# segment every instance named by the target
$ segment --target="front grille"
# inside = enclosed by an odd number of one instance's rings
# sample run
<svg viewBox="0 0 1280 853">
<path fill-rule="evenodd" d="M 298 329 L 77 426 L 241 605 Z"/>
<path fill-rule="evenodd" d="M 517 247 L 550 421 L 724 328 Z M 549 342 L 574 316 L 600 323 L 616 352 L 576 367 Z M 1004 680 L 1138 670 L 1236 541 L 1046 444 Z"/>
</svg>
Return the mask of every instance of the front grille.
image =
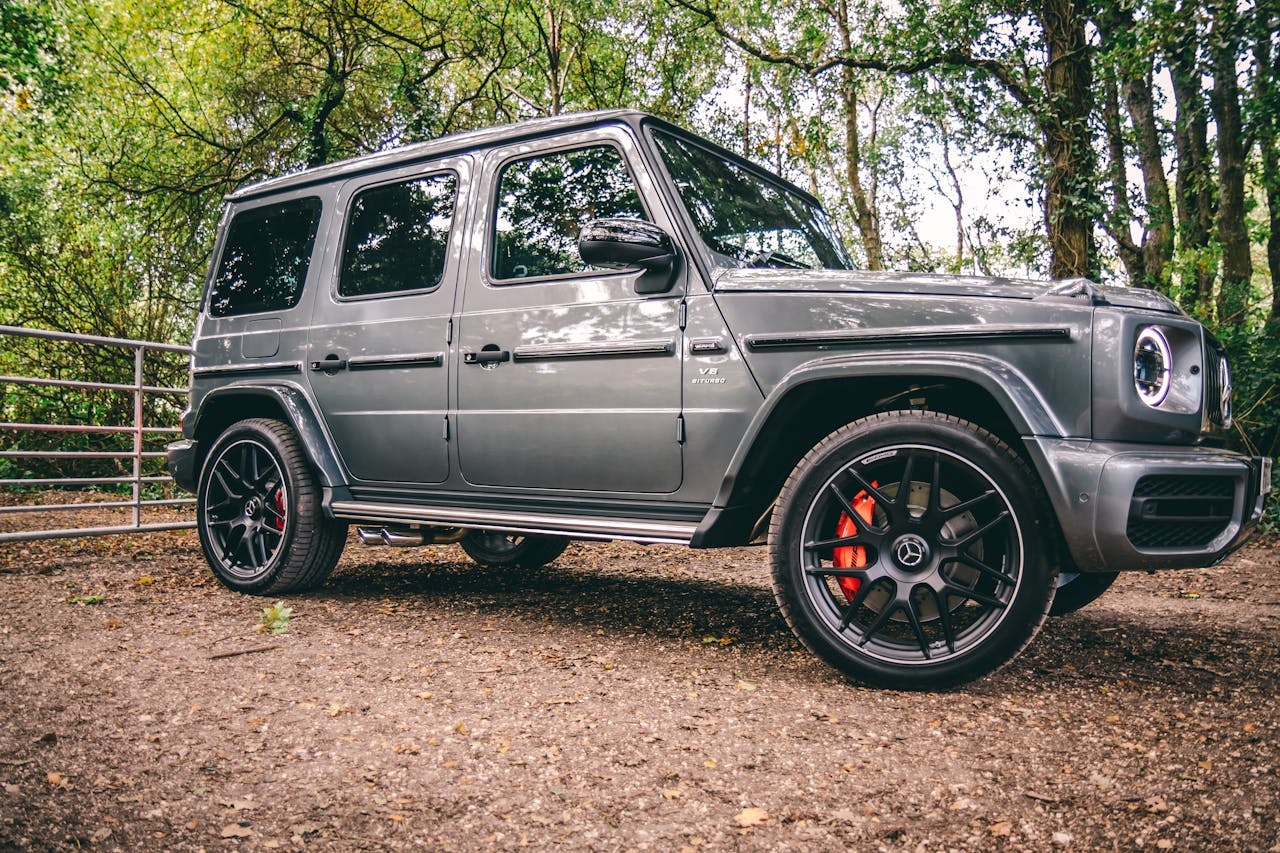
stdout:
<svg viewBox="0 0 1280 853">
<path fill-rule="evenodd" d="M 1216 428 L 1229 428 L 1229 402 L 1225 411 L 1222 403 L 1224 382 L 1229 382 L 1229 378 L 1223 376 L 1221 366 L 1225 357 L 1225 349 L 1213 338 L 1206 334 L 1205 362 L 1204 369 L 1205 385 L 1204 390 L 1205 412 L 1208 422 Z"/>
<path fill-rule="evenodd" d="M 1225 476 L 1151 475 L 1141 478 L 1136 485 L 1131 503 L 1126 535 L 1134 547 L 1141 549 L 1164 548 L 1203 548 L 1219 536 L 1232 523 L 1235 492 L 1235 479 Z"/>
</svg>

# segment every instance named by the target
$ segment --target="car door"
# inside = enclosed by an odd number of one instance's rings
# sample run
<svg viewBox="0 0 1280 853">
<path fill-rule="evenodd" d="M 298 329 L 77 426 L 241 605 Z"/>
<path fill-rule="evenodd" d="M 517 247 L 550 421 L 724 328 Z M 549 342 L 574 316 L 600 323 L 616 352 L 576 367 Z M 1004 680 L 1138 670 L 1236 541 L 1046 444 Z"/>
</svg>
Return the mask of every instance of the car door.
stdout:
<svg viewBox="0 0 1280 853">
<path fill-rule="evenodd" d="M 331 253 L 331 285 L 327 294 L 316 297 L 308 369 L 311 387 L 344 465 L 356 482 L 439 483 L 447 479 L 450 470 L 447 432 L 450 323 L 460 262 L 456 236 L 469 178 L 469 163 L 463 157 L 351 180 L 341 189 L 338 202 L 344 221 Z"/>
<path fill-rule="evenodd" d="M 641 296 L 635 288 L 644 272 L 589 269 L 576 251 L 577 232 L 586 220 L 601 218 L 644 218 L 673 233 L 630 135 L 618 126 L 490 151 L 486 158 L 459 322 L 457 380 L 458 448 L 462 476 L 471 484 L 516 488 L 665 494 L 679 489 L 682 477 L 680 422 L 680 310 L 685 282 L 676 276 L 666 292 Z"/>
</svg>

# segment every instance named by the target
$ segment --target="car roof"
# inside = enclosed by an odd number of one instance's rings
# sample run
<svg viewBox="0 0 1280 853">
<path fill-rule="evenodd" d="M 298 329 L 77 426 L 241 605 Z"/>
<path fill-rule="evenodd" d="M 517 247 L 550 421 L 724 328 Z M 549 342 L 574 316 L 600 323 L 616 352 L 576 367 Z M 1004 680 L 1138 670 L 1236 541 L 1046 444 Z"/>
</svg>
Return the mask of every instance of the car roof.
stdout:
<svg viewBox="0 0 1280 853">
<path fill-rule="evenodd" d="M 526 120 L 521 122 L 450 134 L 426 141 L 393 148 L 323 165 L 245 185 L 226 195 L 227 201 L 237 201 L 277 193 L 398 164 L 452 155 L 512 141 L 616 122 L 637 123 L 652 116 L 636 110 L 615 109 L 583 112 Z"/>
<path fill-rule="evenodd" d="M 779 183 L 817 206 L 822 204 L 812 193 L 738 154 L 666 120 L 642 111 L 630 109 L 612 109 L 579 112 L 533 119 L 441 136 L 430 140 L 380 151 L 319 166 L 245 185 L 228 194 L 225 200 L 236 202 L 275 194 L 398 165 L 439 158 L 508 143 L 610 124 L 627 123 L 639 132 L 641 124 L 649 124 L 686 137 L 720 156 L 740 164 Z"/>
</svg>

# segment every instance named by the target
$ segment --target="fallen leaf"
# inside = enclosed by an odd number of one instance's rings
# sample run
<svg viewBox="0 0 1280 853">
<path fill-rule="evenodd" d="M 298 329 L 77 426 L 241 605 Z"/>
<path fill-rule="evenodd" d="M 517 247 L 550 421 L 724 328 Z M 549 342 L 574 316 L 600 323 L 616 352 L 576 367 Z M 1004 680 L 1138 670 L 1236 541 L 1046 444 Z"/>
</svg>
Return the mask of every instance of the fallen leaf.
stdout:
<svg viewBox="0 0 1280 853">
<path fill-rule="evenodd" d="M 682 795 L 679 789 L 662 789 L 661 792 L 662 797 L 667 800 L 673 800 L 678 798 Z"/>
<path fill-rule="evenodd" d="M 756 690 L 756 684 L 746 681 L 739 681 L 735 686 L 734 690 L 738 691 L 751 692 Z"/>
<path fill-rule="evenodd" d="M 154 583 L 154 578 L 148 575 L 137 578 L 135 582 L 137 585 L 142 586 L 149 585 Z"/>
<path fill-rule="evenodd" d="M 767 811 L 761 808 L 755 807 L 749 807 L 744 809 L 734 817 L 734 821 L 738 826 L 745 827 L 752 827 L 766 822 L 769 818 Z"/>
<path fill-rule="evenodd" d="M 69 783 L 66 777 L 60 773 L 51 771 L 46 774 L 46 779 L 47 783 L 55 787 L 66 789 L 69 788 Z"/>
<path fill-rule="evenodd" d="M 429 692 L 421 692 L 416 694 L 416 698 L 422 700 L 429 700 L 433 698 L 433 693 Z"/>
<path fill-rule="evenodd" d="M 222 838 L 242 838 L 252 836 L 253 832 L 251 828 L 242 826 L 238 824 L 231 824 L 226 826 L 222 829 L 220 834 Z"/>
<path fill-rule="evenodd" d="M 992 836 L 1009 836 L 1012 830 L 1012 823 L 1009 821 L 1000 821 L 989 826 L 988 830 Z"/>
</svg>

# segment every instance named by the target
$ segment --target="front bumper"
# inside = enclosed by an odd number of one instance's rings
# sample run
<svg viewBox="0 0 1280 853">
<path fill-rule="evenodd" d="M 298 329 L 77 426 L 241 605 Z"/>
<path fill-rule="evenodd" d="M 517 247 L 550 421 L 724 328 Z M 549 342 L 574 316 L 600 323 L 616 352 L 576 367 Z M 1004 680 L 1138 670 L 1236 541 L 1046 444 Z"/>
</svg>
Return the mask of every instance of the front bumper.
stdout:
<svg viewBox="0 0 1280 853">
<path fill-rule="evenodd" d="M 188 492 L 195 493 L 197 489 L 197 472 L 196 468 L 197 454 L 197 444 L 194 440 L 183 439 L 166 445 L 166 460 L 167 466 L 177 485 Z"/>
<path fill-rule="evenodd" d="M 1191 568 L 1214 565 L 1244 543 L 1261 519 L 1270 485 L 1270 460 L 1217 449 L 1187 446 L 1136 445 L 1123 443 L 1034 438 L 1025 441 L 1055 509 L 1070 557 L 1079 571 L 1107 571 Z"/>
</svg>

